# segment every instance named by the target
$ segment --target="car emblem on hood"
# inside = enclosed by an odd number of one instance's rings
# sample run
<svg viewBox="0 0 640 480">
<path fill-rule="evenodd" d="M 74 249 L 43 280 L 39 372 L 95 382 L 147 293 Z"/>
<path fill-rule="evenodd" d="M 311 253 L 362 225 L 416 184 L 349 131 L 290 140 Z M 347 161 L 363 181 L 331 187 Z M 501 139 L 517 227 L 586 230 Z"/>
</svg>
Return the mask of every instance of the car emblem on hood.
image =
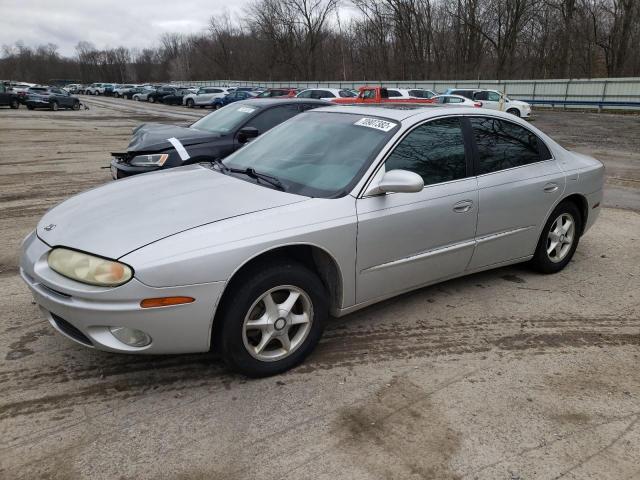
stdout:
<svg viewBox="0 0 640 480">
<path fill-rule="evenodd" d="M 49 231 L 53 230 L 56 226 L 55 224 L 50 224 L 46 226 L 45 225 L 44 230 Z"/>
</svg>

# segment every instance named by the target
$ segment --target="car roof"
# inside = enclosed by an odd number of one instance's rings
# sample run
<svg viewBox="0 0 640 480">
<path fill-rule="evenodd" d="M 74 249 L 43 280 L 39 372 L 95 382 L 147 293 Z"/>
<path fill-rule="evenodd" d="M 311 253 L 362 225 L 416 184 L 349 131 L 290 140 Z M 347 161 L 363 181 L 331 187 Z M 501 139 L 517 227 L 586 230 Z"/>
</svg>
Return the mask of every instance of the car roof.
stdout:
<svg viewBox="0 0 640 480">
<path fill-rule="evenodd" d="M 434 104 L 415 104 L 397 103 L 395 104 L 357 105 L 340 105 L 336 107 L 315 109 L 314 112 L 324 112 L 343 113 L 374 116 L 385 118 L 402 122 L 415 116 L 417 121 L 440 116 L 448 112 L 465 115 L 489 115 L 508 119 L 512 119 L 512 115 L 495 110 L 465 106 Z"/>
<path fill-rule="evenodd" d="M 257 105 L 261 107 L 265 107 L 273 105 L 302 104 L 316 104 L 320 106 L 326 106 L 328 107 L 334 105 L 330 102 L 319 100 L 312 99 L 294 98 L 280 99 L 277 97 L 267 98 L 255 98 L 239 101 L 234 103 L 238 104 L 240 103 L 248 105 Z"/>
</svg>

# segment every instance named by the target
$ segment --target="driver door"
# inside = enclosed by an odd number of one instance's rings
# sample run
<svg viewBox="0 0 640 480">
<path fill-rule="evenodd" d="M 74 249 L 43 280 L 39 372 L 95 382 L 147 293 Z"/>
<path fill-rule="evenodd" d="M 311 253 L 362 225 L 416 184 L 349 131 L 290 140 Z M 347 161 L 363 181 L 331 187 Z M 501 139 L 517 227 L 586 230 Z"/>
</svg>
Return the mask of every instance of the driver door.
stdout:
<svg viewBox="0 0 640 480">
<path fill-rule="evenodd" d="M 358 219 L 357 256 L 356 262 L 357 274 L 356 302 L 360 303 L 394 294 L 461 274 L 466 269 L 474 250 L 478 200 L 477 179 L 472 175 L 471 150 L 465 139 L 462 117 L 452 116 L 429 121 L 418 126 L 406 135 L 386 159 L 383 168 L 387 171 L 398 169 L 415 172 L 422 177 L 425 185 L 422 191 L 414 193 L 393 193 L 359 198 L 356 203 Z"/>
</svg>

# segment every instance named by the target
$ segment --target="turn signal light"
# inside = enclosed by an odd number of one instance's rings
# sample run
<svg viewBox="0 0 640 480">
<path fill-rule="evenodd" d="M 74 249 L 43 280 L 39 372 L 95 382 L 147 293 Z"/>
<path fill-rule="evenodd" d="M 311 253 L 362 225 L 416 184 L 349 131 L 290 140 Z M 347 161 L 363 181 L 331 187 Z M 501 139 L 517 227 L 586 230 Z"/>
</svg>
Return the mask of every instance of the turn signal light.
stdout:
<svg viewBox="0 0 640 480">
<path fill-rule="evenodd" d="M 181 296 L 175 297 L 169 297 L 153 298 L 145 299 L 140 302 L 140 306 L 143 308 L 149 308 L 170 306 L 191 303 L 195 301 L 195 299 L 191 297 Z"/>
</svg>

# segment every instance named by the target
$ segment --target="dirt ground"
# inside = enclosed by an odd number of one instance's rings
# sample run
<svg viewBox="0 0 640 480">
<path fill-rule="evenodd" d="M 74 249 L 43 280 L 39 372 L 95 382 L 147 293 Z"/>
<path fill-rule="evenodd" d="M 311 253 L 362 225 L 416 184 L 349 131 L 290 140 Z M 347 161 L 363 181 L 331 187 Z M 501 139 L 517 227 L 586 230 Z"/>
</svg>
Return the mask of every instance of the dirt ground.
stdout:
<svg viewBox="0 0 640 480">
<path fill-rule="evenodd" d="M 481 273 L 410 293 L 330 323 L 318 350 L 300 368 L 272 379 L 250 380 L 231 374 L 211 354 L 162 357 L 127 356 L 91 351 L 58 335 L 41 316 L 17 273 L 19 243 L 46 210 L 71 195 L 109 181 L 109 152 L 125 149 L 132 128 L 143 121 L 189 123 L 207 112 L 113 99 L 90 99 L 89 110 L 56 112 L 0 109 L 0 290 L 4 295 L 0 317 L 0 478 L 23 479 L 388 479 L 640 479 L 640 116 L 567 112 L 538 112 L 535 124 L 566 146 L 599 157 L 607 166 L 605 206 L 598 222 L 582 240 L 572 263 L 558 275 L 541 276 L 519 266 Z"/>
</svg>

